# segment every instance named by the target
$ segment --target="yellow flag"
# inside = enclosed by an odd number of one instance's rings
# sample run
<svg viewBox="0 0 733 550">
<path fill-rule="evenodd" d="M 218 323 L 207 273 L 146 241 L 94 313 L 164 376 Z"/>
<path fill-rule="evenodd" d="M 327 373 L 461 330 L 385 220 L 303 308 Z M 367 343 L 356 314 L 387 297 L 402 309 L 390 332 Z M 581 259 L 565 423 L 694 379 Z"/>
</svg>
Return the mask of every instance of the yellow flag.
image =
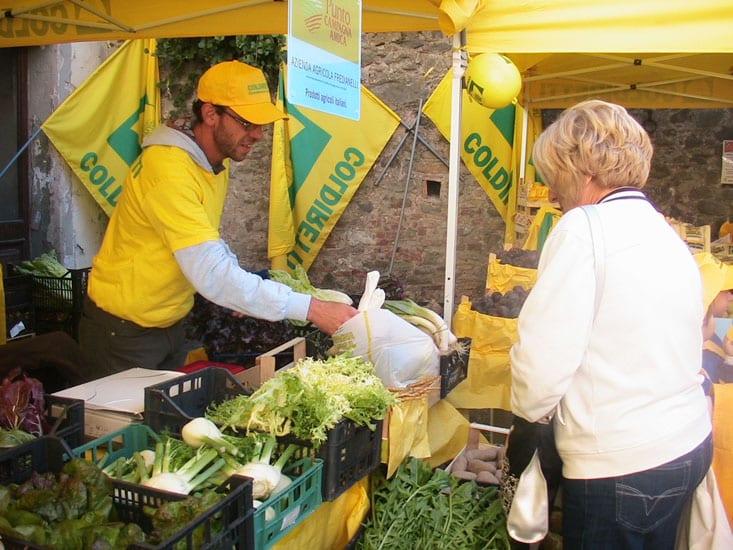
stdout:
<svg viewBox="0 0 733 550">
<path fill-rule="evenodd" d="M 271 176 L 268 254 L 274 269 L 292 270 L 297 264 L 308 270 L 354 194 L 400 123 L 400 117 L 362 85 L 361 90 L 361 120 L 356 121 L 288 103 L 284 97 L 286 69 L 283 65 L 279 90 L 278 106 L 288 114 L 288 119 L 274 123 Z"/>
<path fill-rule="evenodd" d="M 144 137 L 158 125 L 161 119 L 161 108 L 157 58 L 154 54 L 156 45 L 155 39 L 127 40 L 80 86 L 59 106 L 42 125 L 42 129 L 68 164 L 107 214 L 111 215 L 119 197 L 125 177 L 141 153 L 141 143 Z"/>
<path fill-rule="evenodd" d="M 506 236 L 513 235 L 513 219 L 516 207 L 517 167 L 518 157 L 514 158 L 516 120 L 521 120 L 523 109 L 517 105 L 510 105 L 502 109 L 490 109 L 482 106 L 470 98 L 467 92 L 463 89 L 462 112 L 461 158 L 488 196 L 506 224 Z M 426 102 L 423 111 L 433 122 L 444 137 L 450 140 L 452 71 L 449 71 Z"/>
</svg>

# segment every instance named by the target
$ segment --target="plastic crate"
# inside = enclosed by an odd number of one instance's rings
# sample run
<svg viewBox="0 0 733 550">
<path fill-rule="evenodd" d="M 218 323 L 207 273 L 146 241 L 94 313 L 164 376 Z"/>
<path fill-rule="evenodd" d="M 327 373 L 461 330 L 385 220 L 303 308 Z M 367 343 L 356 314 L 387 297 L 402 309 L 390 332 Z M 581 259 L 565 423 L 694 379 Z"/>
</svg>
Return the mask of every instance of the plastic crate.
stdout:
<svg viewBox="0 0 733 550">
<path fill-rule="evenodd" d="M 264 501 L 254 512 L 255 548 L 259 550 L 268 549 L 278 541 L 319 507 L 322 503 L 321 487 L 323 462 L 319 459 L 302 458 L 296 461 L 284 469 L 283 473 L 291 477 L 292 483 L 282 492 Z M 274 514 L 270 519 L 265 518 L 268 513 Z"/>
<path fill-rule="evenodd" d="M 35 311 L 32 300 L 32 279 L 30 275 L 15 275 L 11 274 L 3 277 L 3 284 L 5 304 L 6 337 L 8 340 L 32 334 L 35 330 Z M 20 323 L 25 327 L 15 333 L 10 332 Z"/>
<path fill-rule="evenodd" d="M 254 510 L 252 504 L 252 482 L 250 478 L 234 476 L 220 489 L 227 493 L 226 497 L 158 545 L 144 543 L 129 546 L 127 550 L 192 550 L 196 549 L 217 550 L 223 548 L 251 549 L 254 545 Z M 45 436 L 36 440 L 32 446 L 0 457 L 1 483 L 6 485 L 12 483 L 22 483 L 29 479 L 32 473 L 59 472 L 68 458 L 75 455 L 63 441 L 55 437 Z M 169 501 L 183 500 L 186 496 L 149 488 L 112 479 L 113 487 L 113 505 L 120 521 L 138 523 L 146 533 L 151 531 L 150 519 L 144 512 L 145 506 L 158 507 Z M 3 542 L 5 549 L 37 549 L 41 548 L 26 542 L 3 536 Z M 204 539 L 202 544 L 194 544 L 193 533 L 199 529 L 203 529 Z M 213 526 L 215 522 L 222 527 L 216 530 Z"/>
<path fill-rule="evenodd" d="M 278 437 L 279 445 L 295 444 L 300 447 L 293 456 L 300 458 L 319 458 L 323 461 L 322 494 L 323 501 L 332 501 L 379 466 L 381 459 L 383 420 L 375 421 L 376 429 L 372 430 L 367 426 L 358 426 L 352 420 L 344 419 L 328 432 L 326 441 L 316 450 L 311 442 L 288 436 Z"/>
<path fill-rule="evenodd" d="M 284 469 L 284 473 L 293 479 L 291 485 L 283 492 L 265 501 L 262 506 L 253 511 L 254 548 L 260 549 L 269 548 L 317 508 L 322 502 L 321 490 L 322 484 L 322 461 L 318 459 L 303 458 L 293 462 Z M 142 424 L 132 424 L 108 435 L 74 448 L 72 452 L 74 456 L 85 458 L 103 466 L 111 463 L 121 457 L 128 458 L 134 453 L 148 449 L 153 449 L 160 438 L 150 427 Z M 267 509 L 271 509 L 275 514 L 270 520 L 265 517 Z"/>
<path fill-rule="evenodd" d="M 254 548 L 254 510 L 252 502 L 252 479 L 241 476 L 233 476 L 218 489 L 226 494 L 226 497 L 177 531 L 166 540 L 157 545 L 142 543 L 129 546 L 127 550 L 219 550 L 223 548 L 235 548 L 241 550 L 248 550 Z M 138 523 L 147 532 L 150 525 L 148 516 L 143 512 L 146 507 L 158 507 L 167 502 L 178 500 L 183 500 L 185 496 L 149 488 L 139 485 L 113 480 L 114 490 L 113 501 L 120 521 Z M 204 531 L 204 541 L 200 543 L 194 542 L 194 533 L 200 529 Z M 215 523 L 221 525 L 220 530 L 214 527 Z"/>
<path fill-rule="evenodd" d="M 216 540 L 212 539 L 206 548 L 230 547 L 235 546 L 241 549 L 251 549 L 254 543 L 254 510 L 252 505 L 251 482 L 248 478 L 233 476 L 221 490 L 229 491 L 229 496 L 197 519 L 196 525 L 185 526 L 171 538 L 181 542 L 194 531 L 195 527 L 202 524 L 199 520 L 211 522 L 213 516 L 223 510 L 218 504 L 223 504 L 226 512 L 222 522 L 226 529 L 218 533 Z M 120 458 L 130 458 L 134 452 L 154 449 L 156 444 L 162 438 L 149 427 L 143 424 L 131 424 L 112 433 L 71 449 L 72 456 L 88 459 L 103 467 Z M 151 527 L 149 518 L 143 512 L 144 506 L 158 506 L 167 500 L 182 500 L 184 496 L 151 489 L 135 484 L 114 480 L 114 498 L 118 513 L 123 521 L 138 523 L 146 531 Z M 139 545 L 133 548 L 170 548 L 167 544 L 160 546 Z M 243 484 L 247 485 L 242 496 L 240 488 Z M 194 548 L 190 540 L 187 548 Z"/>
<path fill-rule="evenodd" d="M 55 277 L 32 275 L 32 299 L 36 315 L 36 329 L 38 333 L 62 330 L 70 334 L 74 339 L 78 340 L 78 326 L 83 310 L 83 304 L 86 293 L 90 267 L 80 269 L 70 269 L 64 277 Z"/>
<path fill-rule="evenodd" d="M 441 399 L 445 398 L 457 385 L 467 377 L 471 342 L 471 338 L 459 338 L 458 340 L 463 346 L 463 353 L 455 351 L 448 355 L 441 356 L 440 361 L 440 375 L 441 379 L 440 396 Z"/>
<path fill-rule="evenodd" d="M 63 440 L 71 447 L 84 443 L 84 400 L 66 398 L 45 394 L 44 403 L 45 418 L 49 425 L 46 435 L 51 435 Z M 0 462 L 0 467 L 5 469 L 0 472 L 0 483 L 6 483 L 5 479 L 11 478 L 17 475 L 21 475 L 33 464 L 32 455 L 35 442 L 31 441 L 15 447 L 0 450 L 0 461 L 7 456 L 26 457 L 16 463 L 10 462 Z"/>
<path fill-rule="evenodd" d="M 112 463 L 119 458 L 129 458 L 135 452 L 154 449 L 157 442 L 161 440 L 160 436 L 149 427 L 143 424 L 133 423 L 109 434 L 86 443 L 72 447 L 73 456 L 84 458 L 93 462 L 102 468 Z"/>
<path fill-rule="evenodd" d="M 212 367 L 145 388 L 145 401 L 144 422 L 155 431 L 161 433 L 166 429 L 173 435 L 179 435 L 182 427 L 193 418 L 205 415 L 208 406 L 244 394 L 251 394 L 228 370 Z M 372 431 L 368 426 L 358 426 L 352 421 L 344 419 L 329 431 L 326 442 L 316 451 L 311 442 L 288 436 L 277 438 L 282 443 L 294 443 L 302 449 L 296 454 L 296 458 L 319 458 L 323 460 L 322 500 L 331 501 L 380 465 L 382 421 L 378 421 L 376 430 Z"/>
<path fill-rule="evenodd" d="M 250 395 L 250 391 L 243 385 L 226 369 L 215 367 L 208 367 L 171 380 L 146 387 L 144 391 L 144 423 L 159 433 L 166 431 L 179 436 L 183 426 L 193 418 L 203 416 L 209 406 L 243 394 Z"/>
<path fill-rule="evenodd" d="M 46 393 L 44 401 L 46 414 L 46 419 L 51 426 L 51 431 L 48 435 L 54 435 L 59 438 L 64 440 L 70 447 L 74 447 L 83 443 L 85 439 L 85 402 L 81 399 L 68 398 Z"/>
</svg>

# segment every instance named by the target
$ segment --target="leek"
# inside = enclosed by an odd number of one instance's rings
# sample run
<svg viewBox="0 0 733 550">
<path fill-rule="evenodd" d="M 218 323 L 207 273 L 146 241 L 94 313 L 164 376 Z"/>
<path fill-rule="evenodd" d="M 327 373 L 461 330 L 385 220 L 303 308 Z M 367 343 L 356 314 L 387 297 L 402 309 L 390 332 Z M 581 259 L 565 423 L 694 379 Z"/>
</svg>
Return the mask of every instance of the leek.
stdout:
<svg viewBox="0 0 733 550">
<path fill-rule="evenodd" d="M 386 300 L 382 307 L 398 315 L 407 321 L 424 331 L 432 337 L 439 351 L 440 355 L 447 355 L 458 349 L 460 345 L 456 336 L 451 332 L 443 318 L 435 312 L 428 308 L 421 306 L 409 299 L 401 300 Z"/>
</svg>

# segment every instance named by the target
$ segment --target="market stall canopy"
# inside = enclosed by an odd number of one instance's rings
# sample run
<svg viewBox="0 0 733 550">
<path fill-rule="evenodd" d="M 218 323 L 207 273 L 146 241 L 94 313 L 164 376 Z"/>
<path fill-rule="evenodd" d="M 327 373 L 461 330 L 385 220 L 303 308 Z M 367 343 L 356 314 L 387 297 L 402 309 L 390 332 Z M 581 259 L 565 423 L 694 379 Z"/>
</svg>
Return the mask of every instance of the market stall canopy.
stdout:
<svg viewBox="0 0 733 550">
<path fill-rule="evenodd" d="M 470 54 L 487 51 L 508 54 L 523 74 L 525 86 L 522 101 L 535 108 L 562 108 L 588 97 L 599 97 L 635 108 L 724 108 L 733 105 L 733 42 L 730 38 L 733 20 L 730 0 L 617 0 L 611 3 L 592 0 L 531 0 L 520 2 L 497 0 L 362 0 L 364 32 L 427 31 L 441 30 L 448 36 L 466 30 L 466 49 Z M 82 41 L 248 34 L 287 34 L 288 2 L 279 0 L 188 0 L 151 0 L 144 3 L 131 0 L 6 0 L 0 25 L 0 48 Z"/>
<path fill-rule="evenodd" d="M 730 38 L 733 20 L 730 0 L 619 0 L 612 2 L 585 0 L 539 0 L 511 3 L 494 0 L 442 0 L 441 5 L 440 30 L 449 35 L 466 30 L 466 48 L 469 53 L 496 52 L 507 54 L 523 74 L 523 103 L 534 108 L 563 108 L 583 99 L 598 97 L 634 108 L 724 108 L 733 106 L 733 42 Z"/>
<path fill-rule="evenodd" d="M 3 15 L 0 21 L 0 47 L 41 45 L 69 42 L 147 38 L 186 37 L 256 34 L 286 34 L 288 30 L 288 2 L 280 0 L 151 0 L 144 2 L 132 0 L 75 0 L 71 1 L 37 0 L 7 0 L 2 4 Z M 363 32 L 378 32 L 438 30 L 438 0 L 362 0 Z"/>
</svg>

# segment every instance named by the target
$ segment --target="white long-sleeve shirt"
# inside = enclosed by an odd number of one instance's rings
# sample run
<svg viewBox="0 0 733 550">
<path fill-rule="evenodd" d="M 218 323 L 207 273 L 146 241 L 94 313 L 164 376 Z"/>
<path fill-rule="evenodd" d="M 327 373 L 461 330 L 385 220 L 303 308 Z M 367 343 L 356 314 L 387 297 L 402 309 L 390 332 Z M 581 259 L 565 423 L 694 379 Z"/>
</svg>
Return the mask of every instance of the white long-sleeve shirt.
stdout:
<svg viewBox="0 0 733 550">
<path fill-rule="evenodd" d="M 711 425 L 700 383 L 703 307 L 700 274 L 685 244 L 639 190 L 620 189 L 608 195 L 595 207 L 599 213 L 605 249 L 605 283 L 597 289 L 589 222 L 580 207 L 567 212 L 549 235 L 542 252 L 536 282 L 521 311 L 518 324 L 519 338 L 510 353 L 512 376 L 511 401 L 514 413 L 532 422 L 557 409 L 554 421 L 558 450 L 563 460 L 565 477 L 583 479 L 618 476 L 655 467 L 691 451 L 710 434 Z M 594 310 L 597 291 L 602 293 L 597 314 Z"/>
</svg>

